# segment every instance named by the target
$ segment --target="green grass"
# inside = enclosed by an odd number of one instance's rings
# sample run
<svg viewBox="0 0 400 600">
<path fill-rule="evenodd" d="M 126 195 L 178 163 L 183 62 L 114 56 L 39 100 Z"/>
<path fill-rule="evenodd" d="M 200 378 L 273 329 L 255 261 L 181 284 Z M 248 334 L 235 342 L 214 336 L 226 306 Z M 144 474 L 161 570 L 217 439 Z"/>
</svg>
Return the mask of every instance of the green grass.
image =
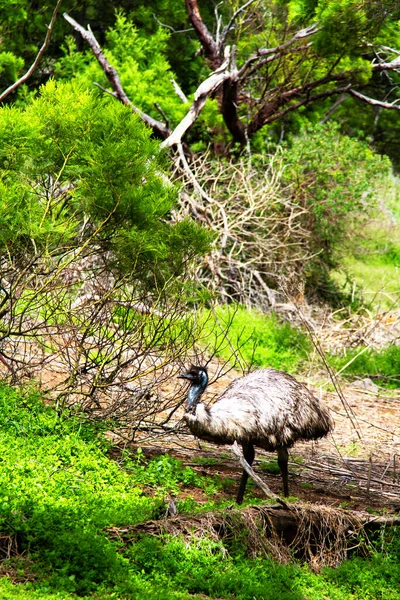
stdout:
<svg viewBox="0 0 400 600">
<path fill-rule="evenodd" d="M 388 388 L 400 388 L 400 346 L 391 344 L 380 350 L 368 349 L 364 347 L 348 350 L 344 356 L 328 356 L 329 363 L 338 371 L 341 371 L 341 376 L 344 377 L 372 378 L 375 383 Z"/>
<path fill-rule="evenodd" d="M 343 261 L 341 271 L 333 273 L 333 280 L 337 283 L 339 287 L 345 290 L 347 296 L 351 297 L 352 293 L 362 297 L 364 302 L 376 310 L 389 310 L 394 308 L 398 305 L 400 296 L 400 249 L 395 248 L 383 254 L 378 254 L 366 255 L 358 257 L 346 257 Z"/>
<path fill-rule="evenodd" d="M 109 448 L 102 431 L 78 414 L 59 414 L 51 407 L 44 405 L 35 390 L 22 392 L 0 385 L 0 533 L 16 536 L 21 555 L 2 562 L 0 573 L 8 572 L 23 583 L 12 583 L 8 577 L 0 577 L 0 600 L 65 600 L 86 599 L 180 600 L 216 598 L 231 600 L 329 600 L 400 599 L 400 545 L 396 532 L 390 540 L 380 540 L 379 552 L 372 552 L 370 559 L 353 558 L 337 569 L 326 569 L 318 574 L 311 572 L 307 566 L 296 563 L 281 565 L 264 556 L 250 558 L 246 551 L 246 531 L 228 539 L 226 545 L 206 537 L 189 542 L 179 536 L 158 537 L 146 535 L 133 539 L 130 544 L 119 543 L 105 533 L 105 528 L 136 524 L 158 516 L 166 493 L 177 495 L 180 514 L 186 510 L 193 512 L 216 507 L 214 495 L 224 487 L 224 480 L 199 475 L 179 461 L 166 455 L 147 461 L 141 453 L 123 453 L 118 464 L 109 457 Z M 188 491 L 201 488 L 209 500 L 202 508 L 187 495 Z M 185 500 L 178 497 L 185 488 Z M 231 499 L 217 506 L 231 504 Z M 254 501 L 249 493 L 247 501 Z"/>
<path fill-rule="evenodd" d="M 280 321 L 276 315 L 272 313 L 266 314 L 257 309 L 250 310 L 238 305 L 217 307 L 214 314 L 209 316 L 206 325 L 209 337 L 207 343 L 213 340 L 217 349 L 216 355 L 228 361 L 232 358 L 233 349 L 237 350 L 236 354 L 240 357 L 243 363 L 259 367 L 270 367 L 296 373 L 306 361 L 311 348 L 311 344 L 308 338 L 299 328 L 291 326 L 288 322 Z M 226 335 L 226 328 L 230 323 L 229 332 Z"/>
</svg>

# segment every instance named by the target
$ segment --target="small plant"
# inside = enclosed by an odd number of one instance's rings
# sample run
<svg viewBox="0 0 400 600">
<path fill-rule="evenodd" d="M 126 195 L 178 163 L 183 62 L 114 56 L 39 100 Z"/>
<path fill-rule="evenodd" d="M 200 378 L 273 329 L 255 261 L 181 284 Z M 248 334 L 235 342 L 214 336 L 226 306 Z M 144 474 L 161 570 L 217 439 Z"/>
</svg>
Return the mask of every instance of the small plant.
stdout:
<svg viewBox="0 0 400 600">
<path fill-rule="evenodd" d="M 302 487 L 306 489 L 313 489 L 313 484 L 309 482 L 302 482 L 300 483 L 301 487 Z"/>
<path fill-rule="evenodd" d="M 267 472 L 271 474 L 280 474 L 280 469 L 277 460 L 270 460 L 266 461 L 261 461 L 260 465 L 259 466 L 261 470 Z"/>
</svg>

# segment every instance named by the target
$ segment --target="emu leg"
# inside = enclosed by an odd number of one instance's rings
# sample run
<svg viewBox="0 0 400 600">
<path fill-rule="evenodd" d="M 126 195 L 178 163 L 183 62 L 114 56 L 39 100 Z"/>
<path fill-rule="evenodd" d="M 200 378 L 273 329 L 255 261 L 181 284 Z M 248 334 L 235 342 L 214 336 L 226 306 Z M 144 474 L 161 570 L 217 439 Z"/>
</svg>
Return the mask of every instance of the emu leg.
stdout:
<svg viewBox="0 0 400 600">
<path fill-rule="evenodd" d="M 277 452 L 278 452 L 278 463 L 280 470 L 283 482 L 283 491 L 285 497 L 289 496 L 288 475 L 288 452 L 286 448 L 279 448 Z"/>
<path fill-rule="evenodd" d="M 243 470 L 242 477 L 240 483 L 236 500 L 237 504 L 242 504 L 248 477 L 247 471 Z M 255 454 L 254 446 L 251 444 L 242 444 L 243 452 L 244 457 L 248 464 L 251 466 L 254 460 Z"/>
</svg>

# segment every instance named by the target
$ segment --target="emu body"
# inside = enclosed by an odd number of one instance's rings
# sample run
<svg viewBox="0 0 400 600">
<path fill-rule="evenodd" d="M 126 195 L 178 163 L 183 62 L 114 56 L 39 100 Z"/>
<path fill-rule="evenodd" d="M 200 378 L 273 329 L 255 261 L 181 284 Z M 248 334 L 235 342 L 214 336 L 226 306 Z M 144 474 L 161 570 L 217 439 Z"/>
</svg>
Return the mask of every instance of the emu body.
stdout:
<svg viewBox="0 0 400 600">
<path fill-rule="evenodd" d="M 289 496 L 288 477 L 288 450 L 297 440 L 308 440 L 321 438 L 334 428 L 329 412 L 308 389 L 289 374 L 272 369 L 262 369 L 235 380 L 212 406 L 208 407 L 199 400 L 208 383 L 207 369 L 203 367 L 192 366 L 187 372 L 179 376 L 190 381 L 190 385 L 184 418 L 193 434 L 202 439 L 218 444 L 232 444 L 236 441 L 242 445 L 245 459 L 251 465 L 254 459 L 255 451 L 253 447 L 257 446 L 268 451 L 277 451 L 285 496 Z M 238 505 L 243 501 L 248 475 L 244 470 L 237 495 Z"/>
</svg>

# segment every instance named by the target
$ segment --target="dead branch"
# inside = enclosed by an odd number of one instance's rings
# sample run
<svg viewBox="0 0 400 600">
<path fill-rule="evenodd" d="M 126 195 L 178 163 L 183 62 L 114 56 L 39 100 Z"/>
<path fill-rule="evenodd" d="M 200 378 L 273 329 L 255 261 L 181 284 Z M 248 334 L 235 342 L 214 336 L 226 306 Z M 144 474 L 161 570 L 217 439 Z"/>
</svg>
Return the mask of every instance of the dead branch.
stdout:
<svg viewBox="0 0 400 600">
<path fill-rule="evenodd" d="M 175 92 L 181 100 L 185 105 L 188 101 L 188 99 L 179 85 L 173 78 L 170 80 L 173 86 Z"/>
<path fill-rule="evenodd" d="M 50 42 L 52 30 L 54 26 L 56 19 L 62 0 L 58 0 L 51 19 L 50 23 L 47 27 L 47 30 L 44 42 L 39 50 L 33 63 L 26 73 L 3 92 L 0 95 L 0 103 L 11 93 L 28 80 L 36 69 L 38 65 Z"/>
<path fill-rule="evenodd" d="M 369 97 L 353 89 L 348 89 L 348 93 L 357 98 L 373 106 L 376 106 L 391 110 L 400 110 L 400 99 L 397 99 L 392 102 L 387 102 Z"/>
<path fill-rule="evenodd" d="M 261 489 L 269 499 L 276 501 L 286 509 L 290 510 L 288 506 L 279 496 L 274 493 L 262 479 L 258 476 L 245 459 L 243 454 L 240 449 L 236 441 L 231 447 L 232 452 L 238 457 L 241 466 Z"/>
<path fill-rule="evenodd" d="M 101 48 L 89 26 L 85 29 L 66 13 L 62 14 L 66 20 L 75 30 L 79 32 L 82 37 L 90 46 L 94 55 L 111 85 L 113 91 L 112 94 L 121 102 L 125 105 L 130 107 L 133 111 L 139 115 L 145 123 L 153 129 L 154 133 L 163 139 L 167 138 L 171 134 L 171 130 L 163 123 L 153 118 L 142 111 L 134 105 L 129 99 L 124 90 L 117 71 L 108 61 L 101 49 Z"/>
<path fill-rule="evenodd" d="M 283 168 L 279 156 L 266 158 L 264 171 L 255 169 L 245 161 L 232 162 L 209 171 L 206 155 L 190 161 L 184 157 L 187 167 L 175 174 L 184 184 L 185 192 L 181 197 L 181 214 L 192 214 L 210 228 L 215 234 L 213 250 L 198 267 L 197 278 L 224 299 L 265 308 L 276 305 L 279 293 L 275 291 L 288 281 L 301 281 L 305 264 L 314 255 L 309 249 L 309 235 L 303 226 L 305 210 L 280 188 L 280 174 Z"/>
<path fill-rule="evenodd" d="M 204 107 L 207 100 L 215 90 L 217 90 L 224 81 L 231 77 L 231 73 L 229 70 L 231 59 L 231 51 L 229 47 L 225 48 L 225 58 L 223 63 L 204 81 L 200 85 L 197 89 L 194 95 L 194 100 L 188 112 L 176 128 L 162 144 L 162 147 L 170 147 L 180 143 L 183 136 L 196 120 Z"/>
</svg>

